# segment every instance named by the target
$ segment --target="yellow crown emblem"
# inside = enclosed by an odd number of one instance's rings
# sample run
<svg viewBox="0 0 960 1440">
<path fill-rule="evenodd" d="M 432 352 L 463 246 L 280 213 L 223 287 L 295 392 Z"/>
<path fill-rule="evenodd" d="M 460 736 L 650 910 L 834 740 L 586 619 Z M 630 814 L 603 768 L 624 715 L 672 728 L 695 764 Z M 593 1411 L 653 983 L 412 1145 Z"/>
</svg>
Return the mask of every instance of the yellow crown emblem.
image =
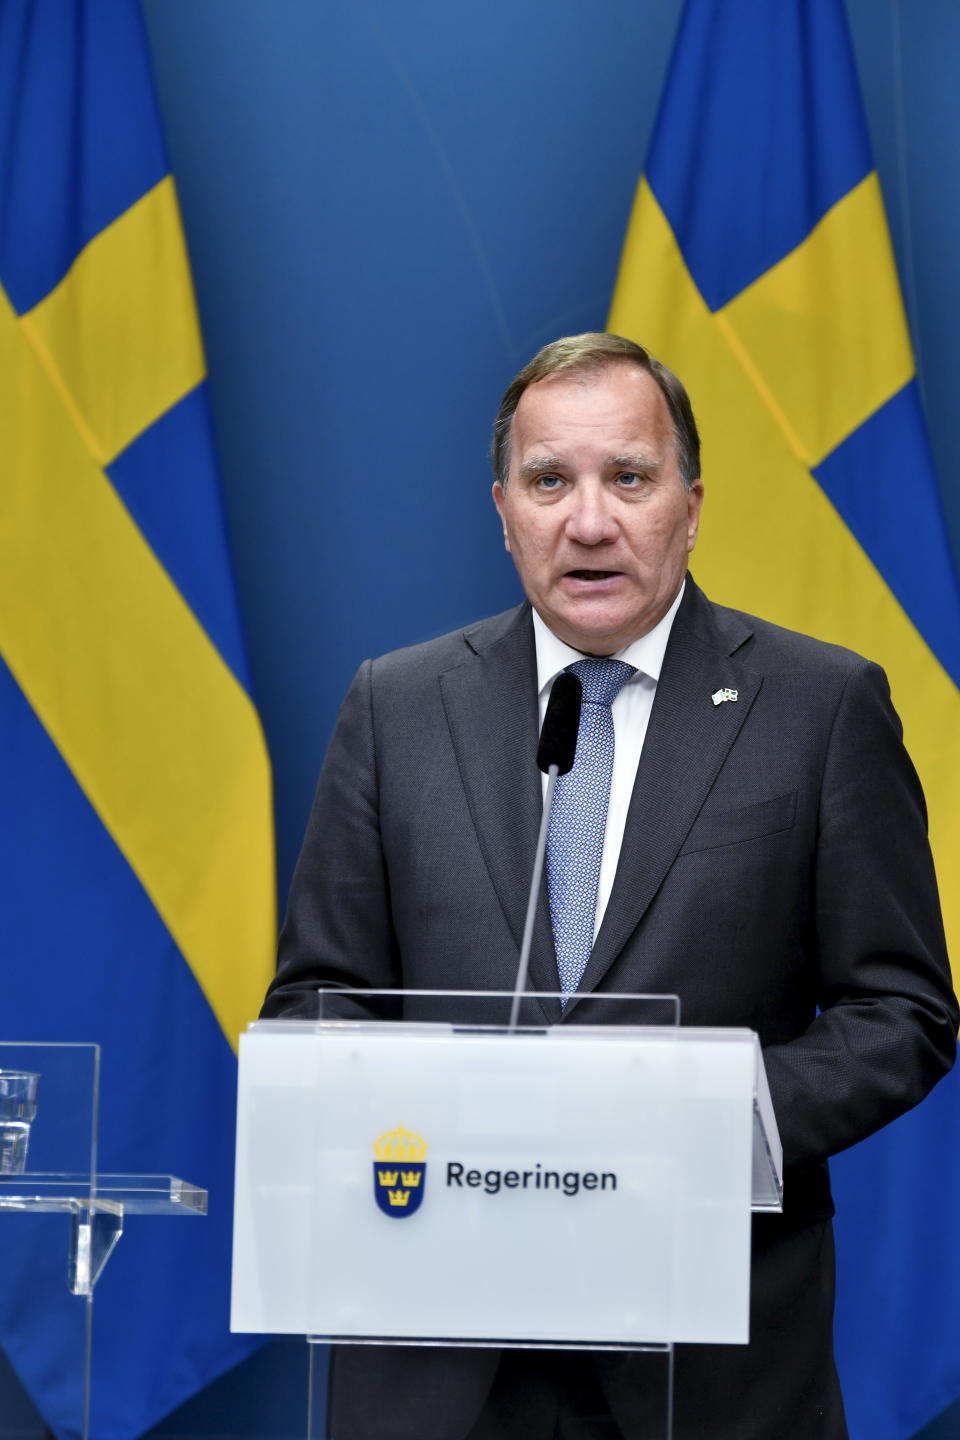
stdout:
<svg viewBox="0 0 960 1440">
<path fill-rule="evenodd" d="M 374 1174 L 374 1196 L 378 1207 L 385 1214 L 399 1219 L 414 1215 L 419 1209 L 425 1189 L 427 1167 L 424 1158 L 429 1147 L 422 1136 L 400 1127 L 380 1136 L 374 1143 L 375 1159 L 372 1166 Z"/>
<path fill-rule="evenodd" d="M 401 1127 L 393 1131 L 384 1133 L 375 1141 L 373 1146 L 376 1158 L 381 1161 L 410 1162 L 423 1162 L 429 1145 L 422 1137 Z M 405 1175 L 404 1184 L 411 1183 Z"/>
</svg>

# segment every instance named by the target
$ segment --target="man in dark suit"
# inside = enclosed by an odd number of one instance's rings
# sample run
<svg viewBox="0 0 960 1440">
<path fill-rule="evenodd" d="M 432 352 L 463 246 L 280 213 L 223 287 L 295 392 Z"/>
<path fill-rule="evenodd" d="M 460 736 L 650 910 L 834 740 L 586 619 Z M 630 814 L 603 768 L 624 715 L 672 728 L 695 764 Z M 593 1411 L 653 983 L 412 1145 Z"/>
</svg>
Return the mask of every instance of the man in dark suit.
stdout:
<svg viewBox="0 0 960 1440">
<path fill-rule="evenodd" d="M 326 760 L 291 895 L 278 972 L 264 1014 L 309 1014 L 317 985 L 510 990 L 514 980 L 542 793 L 534 761 L 540 717 L 556 674 L 572 662 L 592 677 L 620 664 L 608 711 L 613 733 L 585 942 L 577 941 L 560 861 L 549 871 L 531 958 L 531 989 L 590 992 L 574 1002 L 541 1001 L 549 1022 L 595 1023 L 594 991 L 678 993 L 686 1024 L 750 1026 L 759 1033 L 785 1153 L 785 1215 L 755 1220 L 749 1346 L 678 1348 L 675 1429 L 678 1440 L 841 1440 L 846 1433 L 832 1356 L 833 1265 L 827 1157 L 869 1134 L 918 1101 L 953 1062 L 957 1024 L 921 796 L 881 671 L 868 660 L 708 602 L 687 573 L 702 503 L 697 430 L 683 386 L 640 348 L 615 336 L 590 335 L 548 345 L 507 390 L 494 435 L 495 503 L 530 604 L 435 641 L 364 664 L 351 688 Z M 640 1359 L 629 1355 L 564 1355 L 346 1347 L 335 1356 L 332 1418 L 333 1440 L 552 1440 L 557 1437 L 644 1437 L 657 1433 Z"/>
</svg>

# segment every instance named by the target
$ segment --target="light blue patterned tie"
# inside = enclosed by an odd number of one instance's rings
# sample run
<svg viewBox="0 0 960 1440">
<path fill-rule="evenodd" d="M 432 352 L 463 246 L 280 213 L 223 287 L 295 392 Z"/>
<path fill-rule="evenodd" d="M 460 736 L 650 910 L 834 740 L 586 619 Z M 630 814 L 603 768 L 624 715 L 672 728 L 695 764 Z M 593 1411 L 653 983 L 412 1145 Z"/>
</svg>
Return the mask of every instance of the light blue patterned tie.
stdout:
<svg viewBox="0 0 960 1440">
<path fill-rule="evenodd" d="M 614 755 L 614 729 L 611 704 L 636 668 L 621 661 L 601 658 L 584 660 L 566 667 L 582 681 L 583 701 L 574 767 L 557 781 L 546 849 L 547 888 L 561 990 L 567 995 L 577 989 L 591 953 Z"/>
</svg>

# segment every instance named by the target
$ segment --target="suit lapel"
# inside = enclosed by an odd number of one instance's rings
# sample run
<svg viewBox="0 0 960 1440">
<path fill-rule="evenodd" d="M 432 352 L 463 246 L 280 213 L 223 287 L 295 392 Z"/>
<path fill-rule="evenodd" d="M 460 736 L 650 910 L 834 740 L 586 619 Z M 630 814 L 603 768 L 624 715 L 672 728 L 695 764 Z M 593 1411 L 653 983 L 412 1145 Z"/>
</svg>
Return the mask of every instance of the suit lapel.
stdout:
<svg viewBox="0 0 960 1440">
<path fill-rule="evenodd" d="M 722 635 L 714 622 L 709 604 L 688 576 L 688 588 L 671 633 L 643 747 L 625 829 L 617 873 L 604 919 L 581 983 L 581 990 L 594 990 L 623 949 L 643 917 L 672 864 L 750 710 L 762 682 L 761 676 L 730 656 L 751 633 L 739 620 L 728 635 Z M 710 696 L 724 686 L 737 690 L 737 701 L 714 705 Z"/>
<path fill-rule="evenodd" d="M 536 764 L 538 725 L 535 643 L 528 605 L 465 633 L 470 652 L 464 663 L 440 675 L 441 693 L 460 772 L 480 848 L 519 954 L 542 807 L 541 779 Z M 558 985 L 551 931 L 545 899 L 541 894 L 530 964 L 528 989 L 555 991 Z M 559 1002 L 541 1001 L 545 1019 L 559 1020 Z"/>
</svg>

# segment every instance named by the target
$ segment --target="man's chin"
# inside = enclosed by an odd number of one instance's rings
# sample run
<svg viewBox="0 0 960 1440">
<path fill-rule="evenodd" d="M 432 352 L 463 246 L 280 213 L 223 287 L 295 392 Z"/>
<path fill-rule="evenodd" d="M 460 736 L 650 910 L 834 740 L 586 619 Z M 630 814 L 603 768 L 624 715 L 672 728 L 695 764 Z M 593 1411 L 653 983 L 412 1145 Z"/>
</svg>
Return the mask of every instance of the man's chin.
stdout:
<svg viewBox="0 0 960 1440">
<path fill-rule="evenodd" d="M 655 627 L 668 605 L 659 614 L 656 609 L 625 612 L 622 607 L 611 607 L 599 596 L 593 598 L 585 597 L 556 610 L 538 609 L 544 622 L 555 635 L 573 648 L 589 655 L 602 656 L 611 655 L 631 644 Z"/>
<path fill-rule="evenodd" d="M 598 615 L 572 617 L 568 615 L 558 615 L 554 617 L 543 615 L 545 622 L 557 637 L 573 648 L 586 654 L 600 656 L 613 654 L 624 647 L 637 637 L 631 634 L 629 622 L 609 619 Z"/>
</svg>

